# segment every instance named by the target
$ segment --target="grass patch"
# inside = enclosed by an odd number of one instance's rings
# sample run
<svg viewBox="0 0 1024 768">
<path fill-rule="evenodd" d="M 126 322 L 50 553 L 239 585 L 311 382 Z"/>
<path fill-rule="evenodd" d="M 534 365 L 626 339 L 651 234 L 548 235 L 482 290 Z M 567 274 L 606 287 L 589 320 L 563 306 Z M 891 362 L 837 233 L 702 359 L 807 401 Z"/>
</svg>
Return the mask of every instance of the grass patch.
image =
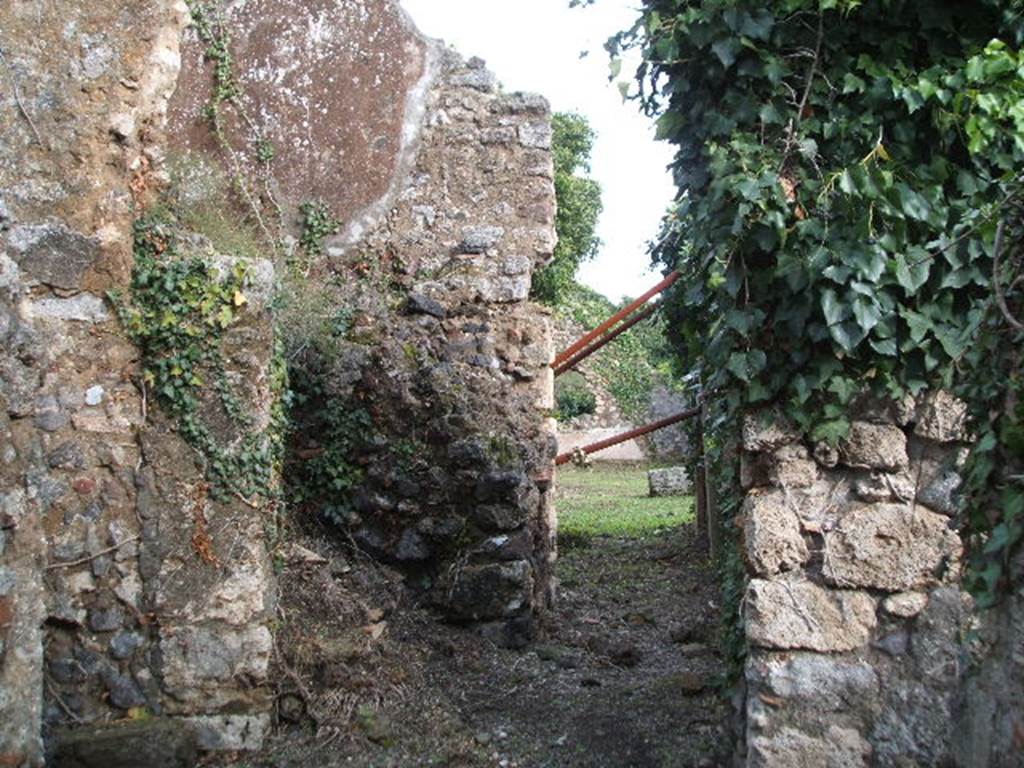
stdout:
<svg viewBox="0 0 1024 768">
<path fill-rule="evenodd" d="M 572 466 L 561 468 L 558 473 L 558 492 L 556 503 L 559 520 L 559 539 L 563 547 L 584 544 L 595 536 L 609 536 L 629 538 L 645 538 L 667 529 L 691 522 L 694 518 L 694 506 L 692 497 L 648 497 L 647 465 L 619 465 L 603 463 L 585 469 Z"/>
</svg>

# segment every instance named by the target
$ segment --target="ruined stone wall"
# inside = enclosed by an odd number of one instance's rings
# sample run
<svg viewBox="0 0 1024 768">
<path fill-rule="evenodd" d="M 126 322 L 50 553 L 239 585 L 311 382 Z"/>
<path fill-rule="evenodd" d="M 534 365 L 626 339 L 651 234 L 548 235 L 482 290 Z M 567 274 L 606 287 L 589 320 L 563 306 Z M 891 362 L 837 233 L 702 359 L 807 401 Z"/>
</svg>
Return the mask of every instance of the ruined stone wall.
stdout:
<svg viewBox="0 0 1024 768">
<path fill-rule="evenodd" d="M 747 699 L 746 764 L 753 766 L 804 765 L 955 765 L 959 734 L 953 720 L 965 662 L 961 641 L 971 616 L 970 601 L 958 586 L 962 545 L 955 528 L 953 495 L 960 483 L 958 471 L 966 449 L 965 406 L 942 392 L 909 403 L 861 406 L 848 438 L 837 449 L 808 441 L 771 411 L 750 416 L 743 428 L 742 482 L 747 491 L 741 518 L 743 551 L 751 578 L 743 611 L 751 651 L 746 667 Z"/>
<path fill-rule="evenodd" d="M 437 77 L 426 95 L 424 125 L 412 167 L 385 222 L 362 242 L 349 247 L 343 235 L 328 242 L 321 273 L 355 275 L 351 284 L 336 291 L 334 303 L 353 309 L 353 329 L 337 353 L 326 360 L 333 382 L 345 381 L 321 407 L 345 409 L 356 403 L 371 416 L 374 437 L 356 448 L 357 459 L 367 470 L 354 492 L 324 501 L 344 508 L 341 524 L 366 551 L 404 568 L 449 619 L 480 625 L 495 642 L 517 645 L 531 637 L 533 614 L 547 605 L 555 530 L 551 494 L 554 451 L 553 423 L 546 415 L 552 407 L 551 348 L 548 316 L 528 300 L 532 270 L 550 259 L 555 241 L 550 114 L 546 100 L 532 95 L 502 93 L 483 63 L 443 51 L 437 58 Z"/>
<path fill-rule="evenodd" d="M 281 226 L 284 250 L 295 252 L 298 204 L 321 198 L 342 221 L 341 232 L 305 277 L 329 285 L 328 297 L 357 316 L 344 354 L 331 361 L 338 408 L 360 393 L 376 424 L 363 449 L 400 436 L 408 439 L 403 465 L 382 454 L 357 494 L 346 495 L 367 547 L 434 576 L 429 593 L 453 619 L 491 623 L 492 636 L 511 642 L 528 633 L 532 613 L 545 604 L 554 532 L 551 504 L 550 346 L 545 318 L 526 302 L 532 268 L 548 259 L 554 244 L 549 121 L 543 99 L 501 93 L 480 62 L 465 63 L 422 38 L 391 0 L 322 0 L 299 3 L 234 2 L 224 6 L 247 114 L 256 119 L 223 125 L 229 151 L 200 123 L 214 83 L 184 1 L 152 0 L 141 3 L 8 3 L 0 12 L 0 404 L 0 764 L 39 765 L 45 748 L 66 760 L 106 764 L 105 744 L 186 756 L 199 749 L 247 749 L 258 745 L 268 724 L 274 595 L 269 540 L 279 511 L 272 498 L 215 492 L 200 456 L 147 390 L 139 350 L 128 338 L 108 293 L 129 294 L 134 221 L 170 193 L 187 202 L 189 189 L 173 189 L 172 165 L 183 160 L 193 179 L 238 177 L 248 183 L 229 213 L 252 229 L 250 195 L 268 215 L 259 227 Z M 246 417 L 244 428 L 226 417 L 214 386 L 201 389 L 199 411 L 224 451 L 243 451 L 247 437 L 270 432 L 275 411 L 274 339 L 282 333 L 271 309 L 286 280 L 283 260 L 217 250 L 212 232 L 176 231 L 177 257 L 223 271 L 242 260 L 250 266 L 243 299 L 221 340 L 223 380 Z M 265 140 L 277 148 L 269 169 L 257 149 Z M 106 731 L 106 724 L 135 717 L 137 725 Z"/>
<path fill-rule="evenodd" d="M 965 677 L 954 720 L 955 741 L 957 764 L 969 768 L 1019 768 L 1024 762 L 1024 666 L 1024 554 L 1019 552 L 1010 564 L 1012 583 L 1016 585 L 998 606 L 980 613 L 967 648 L 969 652 Z"/>
<path fill-rule="evenodd" d="M 49 749 L 73 748 L 62 729 L 123 719 L 128 714 L 181 715 L 180 726 L 164 735 L 209 748 L 236 748 L 257 741 L 267 722 L 266 675 L 271 649 L 272 594 L 264 535 L 266 510 L 240 500 L 212 502 L 195 453 L 160 414 L 142 381 L 138 350 L 126 337 L 108 292 L 126 293 L 132 265 L 132 226 L 160 184 L 166 108 L 178 76 L 180 40 L 189 15 L 183 2 L 64 4 L 12 3 L 0 10 L 3 92 L 0 128 L 0 255 L 3 355 L 0 367 L 3 532 L 0 542 L 0 749 L 4 765 L 39 765 L 45 736 Z M 224 372 L 257 431 L 269 422 L 272 266 L 255 263 L 246 289 L 251 302 L 225 336 Z M 229 265 L 199 239 L 189 255 Z M 238 439 L 225 428 L 216 435 L 228 444 Z"/>
</svg>

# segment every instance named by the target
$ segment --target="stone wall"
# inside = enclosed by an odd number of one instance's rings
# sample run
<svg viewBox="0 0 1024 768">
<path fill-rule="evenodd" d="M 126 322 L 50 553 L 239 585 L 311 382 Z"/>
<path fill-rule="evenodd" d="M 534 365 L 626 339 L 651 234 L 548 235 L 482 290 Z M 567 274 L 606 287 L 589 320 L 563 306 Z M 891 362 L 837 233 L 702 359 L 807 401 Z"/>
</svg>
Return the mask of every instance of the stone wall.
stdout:
<svg viewBox="0 0 1024 768">
<path fill-rule="evenodd" d="M 970 653 L 963 687 L 956 711 L 954 723 L 957 764 L 969 768 L 1020 768 L 1024 763 L 1024 669 L 1024 553 L 1019 552 L 1010 564 L 1011 582 L 1017 586 L 998 606 L 980 613 L 968 649 Z"/>
<path fill-rule="evenodd" d="M 540 96 L 502 93 L 482 62 L 438 51 L 436 78 L 426 92 L 424 125 L 408 176 L 384 222 L 357 245 L 349 246 L 344 235 L 328 240 L 325 259 L 313 269 L 316 275 L 352 275 L 351 282 L 331 292 L 330 303 L 352 312 L 352 329 L 340 346 L 313 366 L 330 370 L 329 396 L 315 406 L 314 419 L 326 409 L 361 410 L 370 415 L 372 436 L 353 451 L 365 473 L 354 490 L 321 500 L 322 507 L 343 511 L 338 522 L 365 551 L 403 568 L 450 620 L 478 624 L 498 643 L 517 645 L 532 635 L 532 615 L 547 604 L 555 529 L 551 495 L 554 449 L 553 422 L 545 416 L 552 406 L 551 347 L 548 316 L 528 301 L 531 272 L 550 258 L 554 244 L 554 199 L 549 106 Z M 299 451 L 316 449 L 315 429 Z"/>
<path fill-rule="evenodd" d="M 954 765 L 958 735 L 952 723 L 964 664 L 961 641 L 971 616 L 970 600 L 958 587 L 962 546 L 953 519 L 959 467 L 966 451 L 965 407 L 942 392 L 901 404 L 862 404 L 848 438 L 836 448 L 809 442 L 774 412 L 753 413 L 743 424 L 742 481 L 747 493 L 741 516 L 743 550 L 751 578 L 743 607 L 750 653 L 746 668 L 747 696 L 746 764 L 753 766 L 802 765 Z"/>
<path fill-rule="evenodd" d="M 419 35 L 392 0 L 232 3 L 225 8 L 247 121 L 225 123 L 228 152 L 200 118 L 213 86 L 210 67 L 184 1 L 116 2 L 96 4 L 5 4 L 0 18 L 0 400 L 0 764 L 40 765 L 47 750 L 59 760 L 110 765 L 109 745 L 187 755 L 199 750 L 257 747 L 268 724 L 274 593 L 269 536 L 279 512 L 272 500 L 214 493 L 198 455 L 158 407 L 142 376 L 140 351 L 127 339 L 108 291 L 126 295 L 131 281 L 133 222 L 165 195 L 190 191 L 171 188 L 173 163 L 183 161 L 194 177 L 237 176 L 250 184 L 226 214 L 244 222 L 256 207 L 280 210 L 283 246 L 294 253 L 300 202 L 321 198 L 343 224 L 320 263 L 308 265 L 308 286 L 323 277 L 333 308 L 356 316 L 341 353 L 328 361 L 335 408 L 361 396 L 376 425 L 351 460 L 373 468 L 351 500 L 349 527 L 374 553 L 406 564 L 411 576 L 431 575 L 429 594 L 452 619 L 484 623 L 495 640 L 519 642 L 546 601 L 555 532 L 550 497 L 553 426 L 543 415 L 551 404 L 547 318 L 526 302 L 532 269 L 549 258 L 554 244 L 549 114 L 542 98 L 503 93 L 479 61 L 464 62 Z M 247 302 L 222 337 L 223 377 L 249 422 L 245 431 L 225 417 L 213 386 L 200 394 L 200 408 L 224 450 L 240 449 L 247 436 L 269 433 L 275 405 L 273 356 L 280 320 L 270 312 L 285 281 L 285 262 L 248 255 Z M 184 257 L 224 270 L 239 260 L 200 230 L 176 232 Z M 381 441 L 406 439 L 404 464 L 379 453 Z M 268 170 L 253 138 L 277 147 Z"/>
</svg>

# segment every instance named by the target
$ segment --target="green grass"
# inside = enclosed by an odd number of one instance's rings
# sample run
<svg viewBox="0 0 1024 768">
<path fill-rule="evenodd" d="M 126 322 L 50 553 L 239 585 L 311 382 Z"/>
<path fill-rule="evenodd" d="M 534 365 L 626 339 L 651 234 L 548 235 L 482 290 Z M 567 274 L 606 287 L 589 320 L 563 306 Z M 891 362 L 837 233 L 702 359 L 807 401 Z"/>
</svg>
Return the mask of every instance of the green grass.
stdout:
<svg viewBox="0 0 1024 768">
<path fill-rule="evenodd" d="M 648 496 L 647 465 L 621 465 L 601 463 L 586 469 L 570 466 L 559 469 L 557 480 L 558 491 L 556 500 L 559 522 L 559 538 L 562 543 L 570 545 L 575 541 L 586 541 L 595 536 L 610 536 L 632 538 L 644 538 L 666 529 L 691 522 L 694 517 L 693 497 L 666 497 L 652 498 Z"/>
</svg>

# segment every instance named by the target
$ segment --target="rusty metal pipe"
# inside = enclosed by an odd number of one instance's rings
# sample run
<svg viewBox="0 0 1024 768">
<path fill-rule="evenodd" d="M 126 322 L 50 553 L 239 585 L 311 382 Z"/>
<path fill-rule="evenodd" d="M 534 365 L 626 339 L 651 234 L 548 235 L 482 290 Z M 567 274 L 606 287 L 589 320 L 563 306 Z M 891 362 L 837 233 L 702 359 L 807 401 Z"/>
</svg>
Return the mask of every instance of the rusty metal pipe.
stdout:
<svg viewBox="0 0 1024 768">
<path fill-rule="evenodd" d="M 565 362 L 555 367 L 554 372 L 555 377 L 573 368 L 585 359 L 638 323 L 654 314 L 663 305 L 659 302 L 651 305 L 599 339 L 594 344 L 583 349 Z"/>
<path fill-rule="evenodd" d="M 558 367 L 595 339 L 603 334 L 621 320 L 631 314 L 654 296 L 659 294 L 674 284 L 680 278 L 680 273 L 673 271 L 659 283 L 621 310 L 589 332 L 557 356 L 551 366 Z"/>
<path fill-rule="evenodd" d="M 588 455 L 627 441 L 667 427 L 696 416 L 702 412 L 699 406 L 675 415 L 609 438 L 591 444 L 582 448 L 583 452 Z M 556 466 L 560 466 L 570 461 L 576 450 L 557 455 Z"/>
</svg>

